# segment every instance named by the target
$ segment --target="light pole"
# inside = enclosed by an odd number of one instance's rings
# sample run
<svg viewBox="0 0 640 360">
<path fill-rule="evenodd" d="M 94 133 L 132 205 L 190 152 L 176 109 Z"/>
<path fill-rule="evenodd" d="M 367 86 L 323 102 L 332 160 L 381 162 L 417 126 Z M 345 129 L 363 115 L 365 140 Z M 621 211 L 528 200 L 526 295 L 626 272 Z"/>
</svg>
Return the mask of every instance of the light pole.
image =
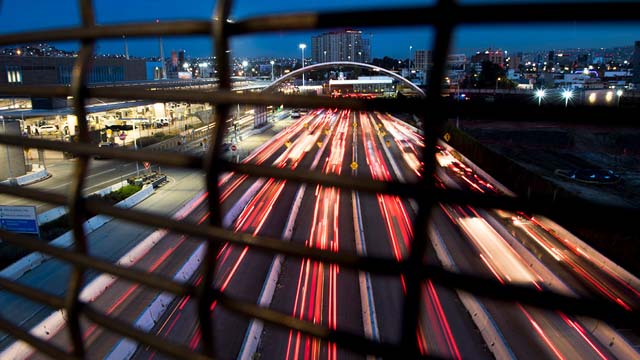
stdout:
<svg viewBox="0 0 640 360">
<path fill-rule="evenodd" d="M 410 45 L 409 47 L 409 51 L 408 66 L 409 71 L 411 68 L 411 59 L 412 49 L 412 45 Z"/>
<path fill-rule="evenodd" d="M 562 93 L 562 96 L 565 101 L 565 107 L 568 107 L 568 103 L 569 101 L 573 96 L 573 91 L 569 89 L 565 89 Z"/>
<path fill-rule="evenodd" d="M 622 89 L 620 89 L 616 91 L 617 99 L 617 105 L 619 108 L 620 104 L 620 101 L 623 94 L 624 93 Z"/>
<path fill-rule="evenodd" d="M 327 51 L 325 49 L 323 52 L 323 58 L 324 62 L 328 62 L 326 60 Z"/>
<path fill-rule="evenodd" d="M 302 54 L 302 67 L 300 68 L 304 68 L 304 49 L 306 48 L 306 44 L 302 43 L 298 45 L 301 50 Z M 305 86 L 305 82 L 304 71 L 302 74 L 302 85 L 303 87 Z"/>
<path fill-rule="evenodd" d="M 539 89 L 535 91 L 535 96 L 538 100 L 538 105 L 541 106 L 541 102 L 544 97 L 545 97 L 546 93 L 547 92 L 543 89 Z"/>
<path fill-rule="evenodd" d="M 133 133 L 134 143 L 134 148 L 137 153 L 138 148 L 137 143 L 135 132 L 136 129 L 136 125 L 137 121 L 133 121 L 133 125 L 134 129 L 133 128 L 134 135 Z M 136 163 L 136 177 L 139 177 L 139 165 L 137 160 Z M 138 126 L 138 135 L 140 135 L 140 129 Z"/>
<path fill-rule="evenodd" d="M 498 77 L 496 80 L 494 94 L 498 93 L 497 92 L 498 86 L 499 81 L 501 81 L 501 77 Z"/>
<path fill-rule="evenodd" d="M 361 62 L 362 62 L 362 55 L 361 51 L 358 51 L 358 59 L 359 57 L 358 61 Z"/>
<path fill-rule="evenodd" d="M 162 70 L 161 79 L 167 79 L 166 68 L 166 66 L 164 57 L 163 40 L 161 35 L 159 38 L 159 40 L 160 60 L 162 65 L 161 70 Z M 159 19 L 156 19 L 156 23 L 160 23 Z"/>
<path fill-rule="evenodd" d="M 271 60 L 270 62 L 271 66 L 271 81 L 275 80 L 274 79 L 274 67 L 275 61 Z"/>
</svg>

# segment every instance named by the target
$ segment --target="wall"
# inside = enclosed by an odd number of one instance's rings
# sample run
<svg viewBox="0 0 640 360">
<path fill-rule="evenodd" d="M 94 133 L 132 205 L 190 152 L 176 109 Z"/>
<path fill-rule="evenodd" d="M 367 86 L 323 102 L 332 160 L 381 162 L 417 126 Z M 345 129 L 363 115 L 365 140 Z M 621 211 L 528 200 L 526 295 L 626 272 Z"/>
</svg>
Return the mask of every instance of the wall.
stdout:
<svg viewBox="0 0 640 360">
<path fill-rule="evenodd" d="M 10 177 L 14 178 L 25 174 L 26 172 L 24 150 L 21 148 L 0 144 L 0 181 L 8 179 Z M 4 133 L 6 128 L 6 133 L 10 135 L 20 135 L 20 125 L 18 121 L 4 119 L 4 128 L 1 121 L 0 123 L 0 133 Z"/>
</svg>

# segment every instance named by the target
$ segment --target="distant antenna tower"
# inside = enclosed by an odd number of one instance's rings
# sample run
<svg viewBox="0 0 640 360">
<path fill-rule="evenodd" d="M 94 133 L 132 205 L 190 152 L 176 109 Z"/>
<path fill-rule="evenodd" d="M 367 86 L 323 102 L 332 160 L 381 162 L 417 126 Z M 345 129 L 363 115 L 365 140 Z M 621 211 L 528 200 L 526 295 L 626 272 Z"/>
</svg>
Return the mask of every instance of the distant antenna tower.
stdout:
<svg viewBox="0 0 640 360">
<path fill-rule="evenodd" d="M 123 35 L 124 45 L 125 57 L 128 61 L 129 59 L 128 42 L 127 43 L 126 35 Z"/>
</svg>

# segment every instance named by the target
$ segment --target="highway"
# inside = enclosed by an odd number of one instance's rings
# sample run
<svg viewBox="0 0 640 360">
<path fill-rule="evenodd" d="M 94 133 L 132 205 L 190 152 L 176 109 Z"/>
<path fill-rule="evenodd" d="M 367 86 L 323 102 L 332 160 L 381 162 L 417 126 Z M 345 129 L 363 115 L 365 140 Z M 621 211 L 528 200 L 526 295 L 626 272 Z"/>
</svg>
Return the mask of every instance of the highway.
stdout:
<svg viewBox="0 0 640 360">
<path fill-rule="evenodd" d="M 610 300 L 630 311 L 638 311 L 640 292 L 617 271 L 603 266 L 546 222 L 534 216 L 453 205 L 439 205 L 431 217 L 435 230 L 424 261 L 435 264 L 446 261 L 457 271 L 492 278 L 504 283 L 526 284 L 538 289 L 550 289 L 574 296 L 599 296 Z M 219 178 L 222 208 L 226 211 L 224 225 L 236 231 L 265 235 L 328 250 L 388 257 L 399 260 L 406 257 L 413 241 L 412 222 L 417 210 L 414 203 L 391 195 L 375 195 L 269 179 L 255 179 L 233 173 Z M 380 340 L 398 342 L 405 285 L 404 279 L 371 275 L 305 259 L 275 258 L 244 247 L 225 245 L 218 249 L 215 285 L 224 292 L 315 323 Z M 453 358 L 493 358 L 494 344 L 487 345 L 483 337 L 487 330 L 497 333 L 510 358 L 640 358 L 616 331 L 601 323 L 595 331 L 589 320 L 526 306 L 483 299 L 473 300 L 483 308 L 490 323 L 478 328 L 478 320 L 471 317 L 459 293 L 427 281 L 423 284 L 420 319 L 416 335 L 422 353 Z M 260 146 L 243 161 L 288 169 L 304 169 L 377 180 L 417 181 L 421 164 L 418 156 L 425 141 L 410 127 L 388 114 L 323 109 L 311 111 Z M 149 305 L 164 298 L 163 310 L 154 314 L 148 331 L 198 350 L 201 343 L 194 301 L 188 298 L 175 298 L 117 279 L 92 301 L 106 313 L 142 327 Z M 182 277 L 198 284 L 202 280 L 189 268 L 200 261 L 202 240 L 167 232 L 133 266 L 170 277 Z M 333 344 L 267 324 L 256 333 L 261 342 L 256 350 L 263 358 L 312 359 L 363 358 Z M 459 159 L 451 150 L 440 148 L 436 178 L 439 185 L 479 192 L 500 192 L 500 186 Z M 238 358 L 256 324 L 213 304 L 210 310 L 215 323 L 217 356 L 224 359 Z M 96 357 L 120 358 L 125 353 L 141 359 L 165 357 L 152 349 L 130 346 L 118 337 L 87 322 L 83 324 L 89 353 Z M 209 220 L 205 201 L 198 201 L 184 221 L 199 223 Z M 49 334 L 51 341 L 69 346 L 64 326 Z M 110 251 L 109 259 L 116 259 L 137 244 L 135 240 Z M 277 263 L 279 276 L 271 294 L 265 284 Z M 35 325 L 45 317 L 46 309 L 22 321 Z M 51 260 L 51 269 L 64 268 Z"/>
</svg>

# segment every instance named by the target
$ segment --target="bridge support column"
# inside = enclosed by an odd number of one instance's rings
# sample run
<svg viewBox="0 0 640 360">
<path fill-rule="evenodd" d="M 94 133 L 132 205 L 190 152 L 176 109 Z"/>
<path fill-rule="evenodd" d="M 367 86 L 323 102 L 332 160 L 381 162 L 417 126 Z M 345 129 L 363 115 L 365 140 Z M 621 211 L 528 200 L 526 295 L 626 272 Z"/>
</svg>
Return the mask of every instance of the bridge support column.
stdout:
<svg viewBox="0 0 640 360">
<path fill-rule="evenodd" d="M 268 119 L 267 114 L 267 110 L 265 106 L 258 106 L 254 107 L 254 128 L 259 128 L 263 126 L 267 123 Z"/>
</svg>

